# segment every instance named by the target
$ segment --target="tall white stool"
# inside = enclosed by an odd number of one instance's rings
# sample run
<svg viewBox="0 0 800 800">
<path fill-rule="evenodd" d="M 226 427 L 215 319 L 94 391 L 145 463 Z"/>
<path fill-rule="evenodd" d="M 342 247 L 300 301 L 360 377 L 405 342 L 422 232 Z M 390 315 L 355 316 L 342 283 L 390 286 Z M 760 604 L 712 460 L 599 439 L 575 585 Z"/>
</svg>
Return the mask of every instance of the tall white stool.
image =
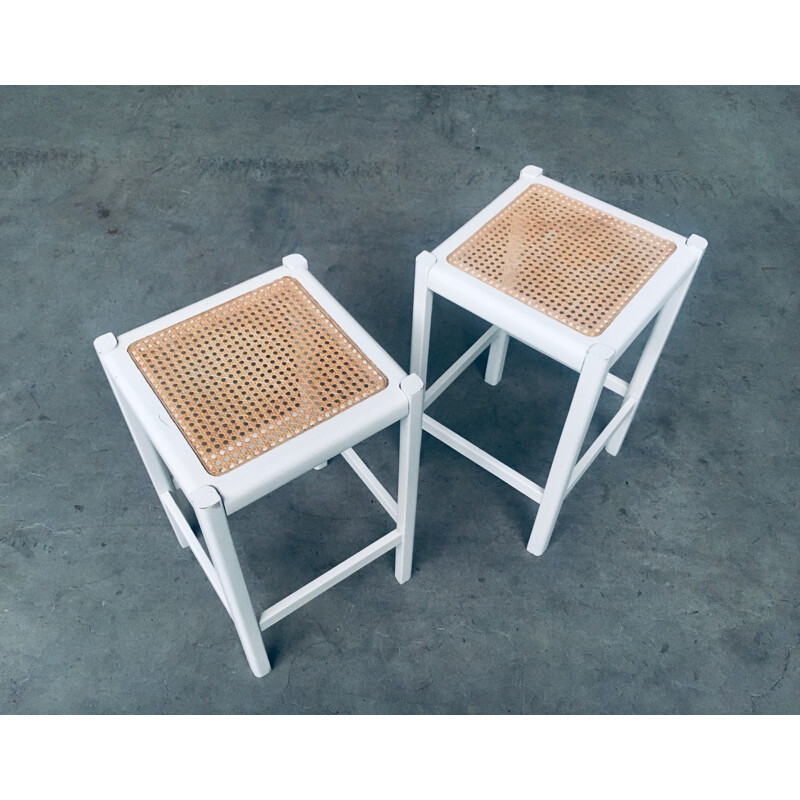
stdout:
<svg viewBox="0 0 800 800">
<path fill-rule="evenodd" d="M 261 632 L 384 553 L 395 549 L 395 578 L 402 584 L 411 577 L 423 396 L 421 379 L 405 373 L 308 271 L 306 259 L 296 254 L 284 258 L 282 266 L 118 337 L 108 332 L 94 343 L 105 373 L 179 543 L 192 550 L 233 621 L 254 675 L 266 675 L 271 670 Z M 340 453 L 396 523 L 392 531 L 256 617 L 230 534 L 228 516 L 315 467 L 320 468 Z M 399 476 L 397 502 L 351 447 L 355 444 L 400 421 Z M 175 499 L 179 489 L 193 508 L 206 551 Z"/>
<path fill-rule="evenodd" d="M 411 361 L 411 371 L 426 379 L 433 295 L 438 294 L 487 321 L 492 325 L 424 394 L 427 409 L 483 350 L 490 347 L 484 380 L 492 386 L 501 381 L 509 336 L 579 372 L 579 378 L 545 486 L 538 485 L 426 414 L 423 429 L 541 505 L 528 543 L 528 551 L 540 556 L 547 547 L 564 499 L 604 447 L 613 456 L 618 452 L 708 243 L 696 234 L 688 239 L 545 177 L 539 167 L 526 166 L 515 183 L 432 252 L 421 252 L 416 262 Z M 579 459 L 580 452 L 603 387 L 623 397 L 619 411 Z M 629 384 L 610 373 L 611 368 L 652 319 L 656 320 Z"/>
</svg>

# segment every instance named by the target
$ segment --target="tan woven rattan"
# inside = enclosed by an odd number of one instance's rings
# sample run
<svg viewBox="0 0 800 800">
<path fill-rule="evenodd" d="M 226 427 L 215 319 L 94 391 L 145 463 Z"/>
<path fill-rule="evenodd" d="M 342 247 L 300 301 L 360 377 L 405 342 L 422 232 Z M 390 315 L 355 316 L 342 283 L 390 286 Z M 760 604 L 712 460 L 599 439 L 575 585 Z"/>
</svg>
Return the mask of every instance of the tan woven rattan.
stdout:
<svg viewBox="0 0 800 800">
<path fill-rule="evenodd" d="M 285 277 L 131 344 L 127 350 L 205 468 L 212 475 L 222 475 L 386 388 L 387 379 L 294 279 Z"/>
<path fill-rule="evenodd" d="M 446 258 L 449 264 L 458 268 L 587 336 L 597 336 L 607 327 L 636 293 L 676 249 L 675 244 L 546 186 L 533 184 Z"/>
</svg>

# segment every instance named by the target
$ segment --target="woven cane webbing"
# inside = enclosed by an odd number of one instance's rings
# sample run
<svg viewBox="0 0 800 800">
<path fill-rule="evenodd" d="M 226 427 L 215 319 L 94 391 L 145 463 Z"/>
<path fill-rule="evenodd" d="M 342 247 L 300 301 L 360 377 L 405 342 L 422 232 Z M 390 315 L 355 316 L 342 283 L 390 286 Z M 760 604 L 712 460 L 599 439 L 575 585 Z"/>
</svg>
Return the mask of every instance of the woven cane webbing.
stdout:
<svg viewBox="0 0 800 800">
<path fill-rule="evenodd" d="M 361 352 L 295 279 L 285 277 L 131 344 L 127 350 L 205 468 L 212 475 L 221 475 L 268 451 L 387 387 L 387 379 Z"/>
<path fill-rule="evenodd" d="M 636 293 L 676 249 L 675 244 L 543 185 L 533 184 L 446 258 L 449 264 L 458 268 L 587 336 L 597 336 L 607 327 Z"/>
</svg>

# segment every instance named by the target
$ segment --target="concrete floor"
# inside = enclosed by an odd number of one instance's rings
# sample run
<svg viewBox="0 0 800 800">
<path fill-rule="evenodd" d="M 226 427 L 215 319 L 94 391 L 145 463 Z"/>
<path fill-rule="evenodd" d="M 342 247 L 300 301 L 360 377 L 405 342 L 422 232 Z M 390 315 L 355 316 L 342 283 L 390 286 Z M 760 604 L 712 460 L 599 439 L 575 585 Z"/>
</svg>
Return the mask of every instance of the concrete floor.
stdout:
<svg viewBox="0 0 800 800">
<path fill-rule="evenodd" d="M 800 711 L 800 541 L 798 535 L 798 252 L 800 91 L 796 89 L 388 89 L 54 89 L 0 89 L 0 264 L 0 711 L 7 713 L 359 713 L 796 713 Z M 253 679 L 227 616 L 193 558 L 176 544 L 91 348 L 97 334 L 126 330 L 278 264 L 284 253 L 303 252 L 320 279 L 404 367 L 408 364 L 414 255 L 433 247 L 507 186 L 528 162 L 542 166 L 548 175 L 684 234 L 700 233 L 710 247 L 620 457 L 601 457 L 565 504 L 550 549 L 538 560 L 524 550 L 536 505 L 427 436 L 424 441 L 414 576 L 400 588 L 387 555 L 271 629 L 266 638 L 275 671 L 262 680 Z M 388 530 L 390 521 L 339 458 L 234 516 L 232 527 L 258 607 L 277 599 Z M 494 390 L 481 381 L 482 357 L 436 405 L 436 416 L 535 479 L 543 480 L 575 379 L 567 370 L 512 343 L 504 381 Z M 482 323 L 443 301 L 436 302 L 431 375 L 437 374 L 482 331 Z M 380 475 L 392 480 L 398 444 L 393 429 L 367 442 L 361 452 Z M 610 416 L 611 403 L 601 405 L 595 428 Z"/>
</svg>

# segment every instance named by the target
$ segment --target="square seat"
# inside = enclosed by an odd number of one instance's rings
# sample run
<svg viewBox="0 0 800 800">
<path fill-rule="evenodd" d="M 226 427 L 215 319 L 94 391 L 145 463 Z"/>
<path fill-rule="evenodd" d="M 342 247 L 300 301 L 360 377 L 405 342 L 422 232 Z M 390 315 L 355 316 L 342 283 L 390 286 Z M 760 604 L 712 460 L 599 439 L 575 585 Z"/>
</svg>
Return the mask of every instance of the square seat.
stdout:
<svg viewBox="0 0 800 800">
<path fill-rule="evenodd" d="M 371 362 L 295 278 L 282 277 L 135 342 L 126 349 L 210 475 L 220 476 L 267 452 L 388 387 L 387 377 Z"/>
<path fill-rule="evenodd" d="M 602 333 L 635 294 L 676 249 L 675 243 L 545 185 L 533 184 L 523 192 L 447 257 L 447 262 L 584 335 L 593 337 Z"/>
<path fill-rule="evenodd" d="M 431 252 L 435 260 L 426 279 L 432 291 L 504 329 L 509 335 L 578 371 L 591 345 L 604 343 L 619 357 L 696 267 L 696 253 L 680 235 L 542 175 L 541 170 L 526 168 L 515 183 Z"/>
<path fill-rule="evenodd" d="M 202 486 L 213 486 L 221 495 L 230 514 L 404 417 L 408 412 L 408 398 L 399 386 L 406 374 L 306 268 L 282 266 L 117 337 L 119 342 L 104 358 L 119 394 L 147 433 L 181 489 L 187 494 Z"/>
</svg>

